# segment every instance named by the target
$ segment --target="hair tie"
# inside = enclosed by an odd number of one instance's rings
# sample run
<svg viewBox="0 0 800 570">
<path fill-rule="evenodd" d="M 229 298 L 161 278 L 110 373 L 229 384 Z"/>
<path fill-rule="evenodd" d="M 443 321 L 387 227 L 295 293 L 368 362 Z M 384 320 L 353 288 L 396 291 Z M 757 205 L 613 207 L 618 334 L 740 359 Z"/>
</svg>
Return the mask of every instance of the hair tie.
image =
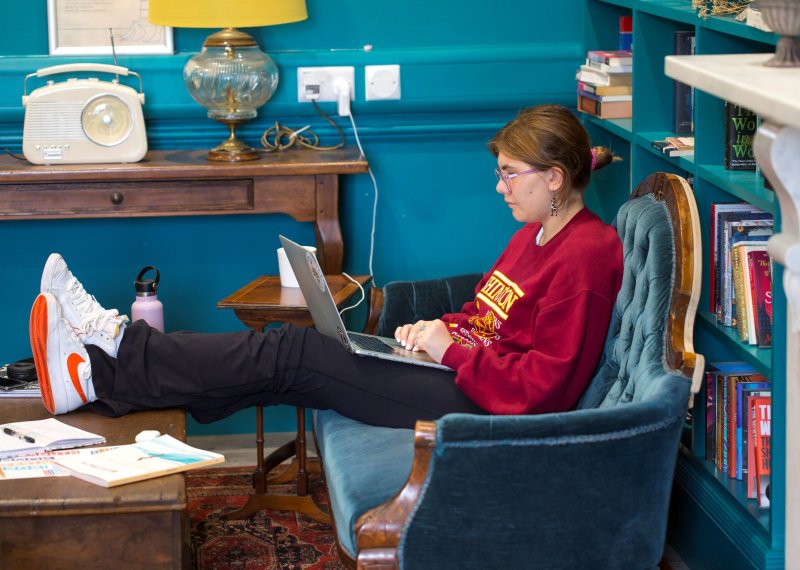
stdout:
<svg viewBox="0 0 800 570">
<path fill-rule="evenodd" d="M 592 171 L 596 169 L 597 163 L 597 149 L 593 147 L 590 152 L 591 152 L 591 169 Z"/>
</svg>

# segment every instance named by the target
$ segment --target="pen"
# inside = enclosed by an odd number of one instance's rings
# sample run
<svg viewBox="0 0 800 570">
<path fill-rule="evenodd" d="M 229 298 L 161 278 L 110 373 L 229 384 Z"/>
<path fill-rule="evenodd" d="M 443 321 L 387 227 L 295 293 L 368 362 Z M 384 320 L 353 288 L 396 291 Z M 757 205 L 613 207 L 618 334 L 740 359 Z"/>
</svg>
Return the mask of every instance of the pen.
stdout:
<svg viewBox="0 0 800 570">
<path fill-rule="evenodd" d="M 3 428 L 3 432 L 9 435 L 25 441 L 29 443 L 36 443 L 36 441 L 32 436 L 22 434 L 10 428 L 7 427 Z"/>
</svg>

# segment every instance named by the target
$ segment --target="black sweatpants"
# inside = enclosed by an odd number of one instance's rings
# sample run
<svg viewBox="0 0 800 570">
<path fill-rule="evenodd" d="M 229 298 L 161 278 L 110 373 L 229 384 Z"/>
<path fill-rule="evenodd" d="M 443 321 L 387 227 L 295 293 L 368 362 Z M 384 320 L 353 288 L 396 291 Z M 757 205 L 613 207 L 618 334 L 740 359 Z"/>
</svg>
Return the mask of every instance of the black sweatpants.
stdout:
<svg viewBox="0 0 800 570">
<path fill-rule="evenodd" d="M 213 422 L 250 406 L 286 404 L 319 409 L 333 409 L 345 416 L 375 425 L 412 428 L 417 419 L 436 419 L 449 412 L 486 413 L 455 387 L 455 372 L 352 355 L 336 341 L 320 334 L 316 330 L 287 325 L 268 331 L 212 334 L 188 332 L 163 333 L 151 328 L 143 321 L 137 321 L 126 328 L 115 360 L 96 346 L 87 345 L 91 362 L 93 383 L 99 400 L 91 406 L 98 411 L 110 415 L 120 415 L 136 410 L 175 407 L 186 408 L 199 423 Z"/>
</svg>

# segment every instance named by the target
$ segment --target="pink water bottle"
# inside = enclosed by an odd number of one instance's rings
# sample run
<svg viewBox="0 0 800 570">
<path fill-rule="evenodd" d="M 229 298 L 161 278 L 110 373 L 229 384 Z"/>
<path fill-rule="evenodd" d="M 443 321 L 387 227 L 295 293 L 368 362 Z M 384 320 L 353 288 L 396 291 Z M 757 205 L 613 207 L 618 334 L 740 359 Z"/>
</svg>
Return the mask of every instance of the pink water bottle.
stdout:
<svg viewBox="0 0 800 570">
<path fill-rule="evenodd" d="M 131 317 L 134 322 L 141 319 L 145 320 L 151 327 L 164 333 L 163 303 L 157 298 L 157 292 L 160 276 L 159 271 L 153 266 L 146 266 L 139 273 L 134 283 L 136 294 L 136 298 L 131 308 Z M 143 279 L 144 274 L 151 270 L 155 273 L 155 279 Z"/>
</svg>

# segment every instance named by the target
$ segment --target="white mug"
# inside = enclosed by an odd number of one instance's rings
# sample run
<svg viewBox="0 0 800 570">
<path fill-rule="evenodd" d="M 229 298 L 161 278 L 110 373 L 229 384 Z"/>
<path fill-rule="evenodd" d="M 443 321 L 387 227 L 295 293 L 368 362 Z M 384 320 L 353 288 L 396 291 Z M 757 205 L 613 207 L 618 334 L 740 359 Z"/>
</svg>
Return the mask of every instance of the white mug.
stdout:
<svg viewBox="0 0 800 570">
<path fill-rule="evenodd" d="M 295 288 L 299 287 L 299 284 L 283 247 L 277 249 L 278 264 L 279 268 L 280 282 L 282 287 Z M 310 246 L 303 246 L 303 248 L 312 253 L 316 254 L 316 247 Z"/>
</svg>

